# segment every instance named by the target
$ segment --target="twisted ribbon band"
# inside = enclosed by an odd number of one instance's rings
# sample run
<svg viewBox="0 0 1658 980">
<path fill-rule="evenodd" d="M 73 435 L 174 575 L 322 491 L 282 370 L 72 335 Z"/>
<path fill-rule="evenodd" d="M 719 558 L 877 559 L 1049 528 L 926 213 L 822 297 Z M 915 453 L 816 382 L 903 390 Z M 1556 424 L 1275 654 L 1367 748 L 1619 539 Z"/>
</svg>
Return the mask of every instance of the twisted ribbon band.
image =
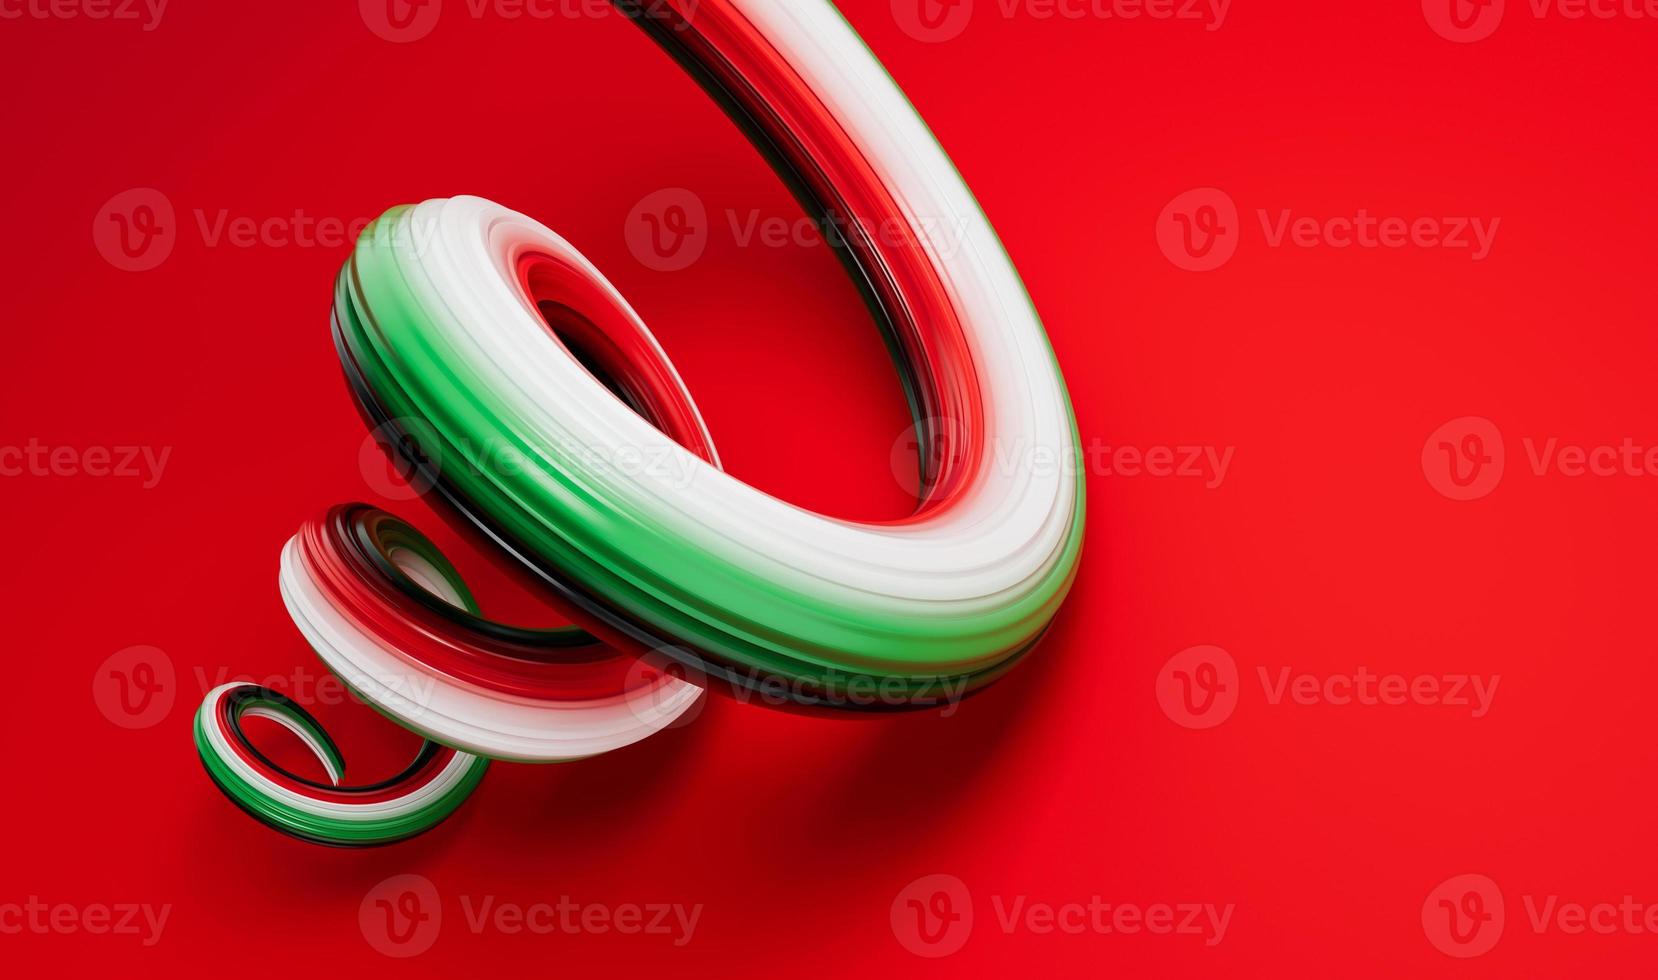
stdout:
<svg viewBox="0 0 1658 980">
<path fill-rule="evenodd" d="M 346 791 L 286 776 L 252 750 L 237 723 L 257 708 L 311 743 L 337 782 L 337 751 L 303 711 L 268 692 L 232 685 L 209 696 L 197 721 L 198 745 L 212 777 L 245 809 L 281 830 L 332 843 L 384 843 L 436 824 L 481 777 L 483 758 L 559 761 L 619 748 L 672 723 L 706 687 L 783 693 L 792 705 L 827 708 L 913 708 L 959 698 L 992 682 L 1038 641 L 1066 594 L 1077 564 L 1084 513 L 1076 433 L 1067 393 L 1042 327 L 1004 250 L 947 157 L 875 58 L 827 0 L 675 0 L 620 4 L 725 106 L 828 229 L 888 338 L 915 415 L 921 474 L 918 510 L 903 521 L 862 524 L 815 514 L 774 498 L 724 473 L 691 396 L 639 317 L 604 277 L 568 243 L 541 223 L 479 198 L 457 197 L 392 209 L 363 233 L 337 281 L 332 325 L 343 368 L 363 413 L 468 528 L 534 575 L 582 630 L 528 631 L 485 621 L 452 566 L 410 526 L 362 504 L 339 508 L 303 529 L 283 552 L 281 582 L 289 613 L 330 669 L 387 716 L 431 740 L 409 771 L 384 785 Z"/>
</svg>

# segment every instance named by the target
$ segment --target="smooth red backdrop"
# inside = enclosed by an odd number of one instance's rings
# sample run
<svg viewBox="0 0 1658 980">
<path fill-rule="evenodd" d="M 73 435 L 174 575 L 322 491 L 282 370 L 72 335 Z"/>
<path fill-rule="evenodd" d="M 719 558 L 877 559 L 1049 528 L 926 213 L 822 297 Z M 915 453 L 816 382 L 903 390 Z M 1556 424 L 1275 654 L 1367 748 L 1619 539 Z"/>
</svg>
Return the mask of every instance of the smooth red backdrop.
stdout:
<svg viewBox="0 0 1658 980">
<path fill-rule="evenodd" d="M 740 247 L 730 222 L 800 212 L 720 112 L 639 31 L 618 17 L 471 18 L 457 0 L 428 38 L 394 45 L 368 31 L 355 5 L 171 2 L 159 24 L 49 17 L 0 20 L 5 382 L 0 388 L 0 445 L 170 447 L 160 483 L 69 475 L 3 478 L 6 683 L 0 693 L 6 776 L 0 902 L 172 904 L 160 943 L 80 933 L 0 935 L 0 964 L 159 975 L 542 975 L 779 972 L 798 977 L 1027 969 L 1118 975 L 1646 975 L 1658 961 L 1658 934 L 1535 933 L 1521 899 L 1658 903 L 1658 851 L 1652 835 L 1654 478 L 1533 476 L 1519 439 L 1658 445 L 1652 273 L 1656 19 L 1539 19 L 1517 2 L 1492 38 L 1460 45 L 1435 34 L 1415 0 L 1371 4 L 1235 1 L 1218 31 L 1183 19 L 1045 18 L 983 0 L 960 38 L 927 44 L 902 31 L 887 0 L 839 4 L 937 133 L 1004 239 L 1048 327 L 1090 444 L 1235 447 L 1224 483 L 1095 474 L 1088 485 L 1088 544 L 1074 593 L 1045 644 L 1007 680 L 951 717 L 811 720 L 717 700 L 691 725 L 603 758 L 559 767 L 498 766 L 455 818 L 418 841 L 363 853 L 321 849 L 279 837 L 233 810 L 199 770 L 188 726 L 205 685 L 226 676 L 318 678 L 319 664 L 288 622 L 276 591 L 277 550 L 303 519 L 340 500 L 376 498 L 358 461 L 363 438 L 327 337 L 329 293 L 344 247 L 208 245 L 199 221 L 305 215 L 347 221 L 430 196 L 477 193 L 542 218 L 584 250 L 638 308 L 687 378 L 731 471 L 793 501 L 849 517 L 896 517 L 907 503 L 888 459 L 906 419 L 889 361 L 855 294 L 823 247 Z M 1500 217 L 1488 259 L 1445 249 L 1268 248 L 1255 212 L 1346 215 Z M 695 938 L 471 934 L 459 898 L 528 904 L 567 896 L 584 903 L 702 903 Z M 1298 672 L 1501 675 L 1489 715 L 1439 706 L 1271 705 L 1254 677 L 1287 666 Z M 1222 943 L 1185 936 L 1004 933 L 992 902 L 1088 902 L 1236 904 Z M 1243 214 L 1237 256 L 1210 273 L 1183 272 L 1158 251 L 1155 223 L 1170 199 L 1201 186 L 1225 190 Z M 1424 479 L 1422 444 L 1446 420 L 1487 417 L 1508 437 L 1508 474 L 1489 497 L 1457 503 Z M 1431 889 L 1464 872 L 1491 876 L 1507 897 L 1507 929 L 1491 953 L 1459 961 L 1431 945 L 1420 914 Z M 387 960 L 365 940 L 357 910 L 371 887 L 403 872 L 427 876 L 444 898 L 443 933 L 421 957 Z M 888 920 L 900 889 L 933 872 L 958 876 L 971 891 L 978 921 L 962 952 L 934 961 L 907 953 Z M 1237 713 L 1210 731 L 1175 725 L 1154 694 L 1168 658 L 1200 643 L 1227 649 L 1243 675 Z M 654 272 L 629 253 L 623 222 L 647 193 L 688 188 L 711 214 L 708 251 L 685 271 Z M 158 646 L 176 669 L 176 702 L 158 725 L 130 732 L 108 721 L 91 695 L 99 663 L 137 643 Z M 157 188 L 177 210 L 177 247 L 154 271 L 120 271 L 94 247 L 94 217 L 116 193 Z M 360 706 L 323 707 L 359 776 L 385 775 L 413 742 Z M 531 619 L 532 604 L 460 552 L 490 611 Z M 446 545 L 455 538 L 417 502 L 390 504 Z"/>
</svg>

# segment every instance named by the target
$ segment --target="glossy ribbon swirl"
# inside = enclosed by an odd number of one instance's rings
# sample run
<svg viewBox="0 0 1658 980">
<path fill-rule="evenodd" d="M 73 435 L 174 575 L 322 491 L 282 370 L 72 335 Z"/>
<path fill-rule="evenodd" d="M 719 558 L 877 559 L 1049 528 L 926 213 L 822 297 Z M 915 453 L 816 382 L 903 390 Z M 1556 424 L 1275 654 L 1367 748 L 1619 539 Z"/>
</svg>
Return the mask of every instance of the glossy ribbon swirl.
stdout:
<svg viewBox="0 0 1658 980">
<path fill-rule="evenodd" d="M 1076 429 L 1067 393 L 1042 327 L 1007 255 L 948 158 L 877 60 L 827 0 L 657 0 L 619 4 L 719 100 L 833 237 L 889 341 L 912 407 L 920 456 L 919 505 L 911 518 L 882 524 L 841 521 L 779 501 L 723 472 L 702 418 L 670 362 L 625 299 L 567 241 L 534 220 L 478 198 L 458 197 L 391 209 L 363 234 L 337 280 L 332 323 L 341 362 L 361 409 L 392 449 L 478 539 L 535 579 L 581 628 L 529 630 L 487 621 L 451 564 L 412 527 L 367 505 L 346 505 L 305 526 L 283 550 L 280 583 L 290 615 L 324 662 L 370 705 L 428 740 L 405 772 L 377 786 L 344 787 L 341 755 L 314 720 L 286 697 L 241 683 L 215 689 L 198 712 L 195 739 L 210 776 L 238 805 L 276 829 L 327 844 L 379 844 L 413 835 L 445 818 L 480 780 L 486 758 L 544 762 L 582 758 L 632 743 L 672 723 L 709 687 L 820 709 L 902 709 L 952 702 L 994 681 L 1038 641 L 1069 589 L 1082 540 L 1083 498 Z M 269 762 L 241 732 L 246 716 L 275 719 L 313 748 L 331 781 L 302 780 Z"/>
</svg>

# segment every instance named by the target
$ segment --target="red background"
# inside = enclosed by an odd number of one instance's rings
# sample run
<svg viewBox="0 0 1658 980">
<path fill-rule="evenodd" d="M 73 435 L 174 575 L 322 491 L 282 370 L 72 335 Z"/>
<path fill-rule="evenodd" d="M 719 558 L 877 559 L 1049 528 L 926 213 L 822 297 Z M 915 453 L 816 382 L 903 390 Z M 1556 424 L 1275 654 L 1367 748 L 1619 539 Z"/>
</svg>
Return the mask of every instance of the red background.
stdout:
<svg viewBox="0 0 1658 980">
<path fill-rule="evenodd" d="M 906 420 L 897 384 L 869 317 L 825 248 L 738 247 L 726 215 L 798 216 L 798 207 L 719 111 L 637 30 L 619 18 L 471 19 L 456 0 L 429 38 L 397 45 L 370 34 L 353 4 L 268 5 L 173 0 L 160 24 L 29 18 L 1 21 L 6 381 L 0 388 L 0 444 L 172 448 L 160 484 L 72 475 L 2 478 L 8 679 L 0 698 L 7 776 L 0 902 L 172 904 L 165 933 L 152 949 L 127 936 L 0 934 L 0 963 L 172 975 L 226 967 L 253 977 L 309 972 L 781 972 L 802 976 L 1040 967 L 1130 975 L 1646 975 L 1658 960 L 1658 935 L 1534 932 L 1521 899 L 1658 903 L 1658 850 L 1652 833 L 1653 477 L 1535 476 L 1519 440 L 1654 445 L 1652 248 L 1656 19 L 1539 19 L 1517 2 L 1490 40 L 1455 45 L 1430 30 L 1419 5 L 1234 2 L 1219 31 L 1188 20 L 1004 17 L 986 0 L 959 39 L 925 44 L 900 31 L 887 0 L 842 0 L 841 7 L 932 126 L 1003 237 L 1044 318 L 1071 387 L 1085 444 L 1236 447 L 1225 482 L 1093 474 L 1088 489 L 1088 542 L 1072 600 L 1029 663 L 953 717 L 810 720 L 717 700 L 692 724 L 604 758 L 556 767 L 498 765 L 456 817 L 417 841 L 362 853 L 322 849 L 281 838 L 238 813 L 201 773 L 189 736 L 203 678 L 321 673 L 276 594 L 277 549 L 304 519 L 343 499 L 375 499 L 357 460 L 363 438 L 327 337 L 329 289 L 345 248 L 207 245 L 195 216 L 368 218 L 394 203 L 473 192 L 541 218 L 582 248 L 638 308 L 687 378 L 731 471 L 791 500 L 848 517 L 896 517 L 907 503 L 887 457 Z M 1444 249 L 1268 248 L 1255 212 L 1348 215 L 1500 217 L 1490 258 Z M 702 902 L 695 938 L 471 934 L 457 902 Z M 1501 675 L 1489 715 L 1446 706 L 1271 705 L 1255 674 L 1295 672 Z M 991 901 L 1088 902 L 1236 904 L 1223 942 L 1190 936 L 1003 933 Z M 1238 202 L 1244 233 L 1235 259 L 1208 274 L 1180 271 L 1157 249 L 1157 215 L 1176 194 L 1212 185 Z M 708 252 L 684 272 L 654 272 L 628 253 L 623 219 L 645 194 L 676 185 L 698 194 L 713 218 Z M 442 935 L 423 956 L 388 961 L 367 943 L 356 913 L 369 888 L 402 872 L 426 875 L 444 898 Z M 972 892 L 978 923 L 961 953 L 936 961 L 910 955 L 888 922 L 899 889 L 932 872 L 957 875 Z M 1507 928 L 1491 953 L 1464 962 L 1434 949 L 1420 919 L 1429 891 L 1464 872 L 1491 876 L 1507 897 Z M 156 270 L 127 273 L 101 259 L 90 230 L 104 202 L 133 186 L 160 189 L 178 210 L 177 248 Z M 1423 441 L 1447 419 L 1487 417 L 1508 439 L 1507 474 L 1487 498 L 1449 501 L 1423 477 Z M 131 732 L 108 722 L 90 694 L 98 664 L 135 643 L 159 646 L 176 669 L 176 702 L 159 725 Z M 1237 713 L 1209 731 L 1175 725 L 1154 694 L 1169 657 L 1199 643 L 1224 647 L 1242 674 Z M 390 773 L 413 741 L 356 704 L 323 709 L 359 779 Z M 458 550 L 489 612 L 529 620 L 531 605 Z M 447 545 L 455 538 L 417 502 L 389 504 Z"/>
</svg>

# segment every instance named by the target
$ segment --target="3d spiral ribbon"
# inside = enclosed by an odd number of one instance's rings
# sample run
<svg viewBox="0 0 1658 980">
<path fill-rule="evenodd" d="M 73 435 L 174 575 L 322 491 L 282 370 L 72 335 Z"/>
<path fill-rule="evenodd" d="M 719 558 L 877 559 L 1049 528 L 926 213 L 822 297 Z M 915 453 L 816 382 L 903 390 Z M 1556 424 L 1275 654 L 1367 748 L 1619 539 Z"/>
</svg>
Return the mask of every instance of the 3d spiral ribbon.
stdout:
<svg viewBox="0 0 1658 980">
<path fill-rule="evenodd" d="M 392 209 L 364 232 L 336 282 L 332 327 L 341 362 L 362 411 L 464 529 L 533 578 L 579 627 L 533 631 L 488 621 L 446 558 L 410 525 L 367 505 L 343 505 L 303 527 L 283 550 L 279 584 L 292 619 L 322 659 L 358 696 L 427 740 L 406 771 L 378 785 L 344 785 L 341 753 L 305 710 L 274 691 L 233 683 L 210 692 L 194 721 L 198 751 L 215 784 L 259 821 L 304 839 L 341 846 L 386 843 L 421 832 L 448 816 L 480 781 L 487 759 L 544 762 L 584 758 L 632 743 L 668 726 L 708 689 L 767 693 L 808 710 L 882 710 L 942 704 L 990 684 L 1039 640 L 1070 587 L 1082 540 L 1083 492 L 1075 424 L 1066 389 L 1041 324 L 1006 253 L 951 163 L 890 77 L 828 0 L 655 0 L 619 4 L 716 97 L 828 229 L 891 345 L 915 418 L 921 477 L 917 511 L 899 522 L 859 523 L 825 517 L 771 497 L 722 471 L 708 431 L 673 366 L 629 304 L 573 246 L 536 221 L 479 198 L 459 197 Z M 329 781 L 301 779 L 268 760 L 242 732 L 249 716 L 284 724 L 318 755 Z M 948 244 L 927 232 L 952 228 Z"/>
</svg>

